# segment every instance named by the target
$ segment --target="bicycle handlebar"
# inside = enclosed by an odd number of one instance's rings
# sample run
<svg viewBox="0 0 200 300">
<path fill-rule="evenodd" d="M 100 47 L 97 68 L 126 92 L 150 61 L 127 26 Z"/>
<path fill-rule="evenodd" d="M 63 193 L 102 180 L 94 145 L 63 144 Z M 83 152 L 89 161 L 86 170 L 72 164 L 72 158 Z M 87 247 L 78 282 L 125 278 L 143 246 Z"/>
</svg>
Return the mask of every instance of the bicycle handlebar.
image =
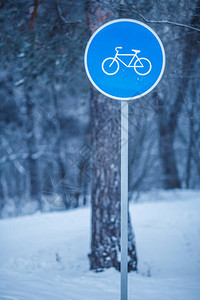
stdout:
<svg viewBox="0 0 200 300">
<path fill-rule="evenodd" d="M 118 51 L 118 49 L 122 49 L 122 47 L 116 47 L 115 50 Z"/>
</svg>

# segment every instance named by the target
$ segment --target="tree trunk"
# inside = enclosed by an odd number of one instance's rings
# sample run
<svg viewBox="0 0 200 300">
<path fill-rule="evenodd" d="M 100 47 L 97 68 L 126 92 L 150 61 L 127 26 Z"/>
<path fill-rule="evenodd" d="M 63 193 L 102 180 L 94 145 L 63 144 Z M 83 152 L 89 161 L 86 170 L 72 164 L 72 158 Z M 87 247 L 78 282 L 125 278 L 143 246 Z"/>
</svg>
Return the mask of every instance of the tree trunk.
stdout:
<svg viewBox="0 0 200 300">
<path fill-rule="evenodd" d="M 89 256 L 91 269 L 98 271 L 102 270 L 105 268 L 114 267 L 119 270 L 120 270 L 120 191 L 120 103 L 106 98 L 95 91 L 93 91 L 92 109 L 93 127 L 93 160 L 92 205 L 92 232 L 91 253 Z M 129 230 L 128 228 L 129 235 L 128 252 L 129 258 L 128 267 L 129 271 L 137 269 L 137 260 L 136 255 L 134 234 L 132 228 L 130 217 L 129 218 Z"/>
<path fill-rule="evenodd" d="M 180 188 L 181 186 L 178 173 L 176 161 L 175 157 L 175 153 L 173 143 L 173 137 L 169 129 L 170 128 L 165 127 L 160 124 L 159 131 L 160 129 L 159 142 L 160 155 L 164 174 L 164 185 L 166 189 L 169 189 Z"/>
<path fill-rule="evenodd" d="M 40 180 L 38 164 L 37 158 L 35 157 L 34 156 L 37 151 L 36 141 L 35 130 L 34 109 L 34 104 L 33 99 L 31 93 L 32 93 L 32 89 L 31 85 L 27 85 L 29 86 L 25 86 L 25 95 L 26 117 L 26 138 L 28 154 L 27 160 L 28 164 L 29 179 L 30 185 L 30 195 L 31 199 L 37 201 L 39 206 L 40 211 L 42 209 L 41 200 L 41 191 Z"/>
<path fill-rule="evenodd" d="M 59 171 L 59 180 L 62 184 L 60 184 L 58 192 L 61 196 L 66 209 L 69 209 L 71 204 L 69 200 L 69 196 L 67 195 L 65 186 L 63 184 L 65 180 L 67 176 L 66 171 L 65 164 L 62 157 L 62 138 L 61 134 L 62 130 L 61 125 L 61 116 L 60 112 L 59 101 L 56 89 L 55 88 L 54 81 L 55 83 L 55 78 L 56 77 L 52 76 L 51 81 L 51 89 L 53 100 L 55 112 L 56 122 L 56 126 L 55 131 L 56 139 L 55 150 L 57 163 Z"/>
<path fill-rule="evenodd" d="M 93 124 L 92 128 L 93 148 L 93 164 L 92 187 L 92 230 L 91 253 L 89 254 L 90 262 L 90 268 L 99 272 L 105 268 L 114 267 L 120 271 L 120 225 L 121 221 L 120 216 L 120 122 L 120 102 L 111 100 L 100 94 L 96 91 L 92 90 L 91 104 L 92 118 Z M 113 3 L 108 3 L 102 0 L 98 2 L 89 0 L 87 4 L 87 17 L 91 33 L 104 23 L 115 17 L 119 17 L 120 1 Z M 128 271 L 137 270 L 137 262 L 134 233 L 132 228 L 130 216 L 129 215 L 128 230 Z"/>
<path fill-rule="evenodd" d="M 155 91 L 154 95 L 158 103 L 158 119 L 159 141 L 159 148 L 161 163 L 162 165 L 164 178 L 163 179 L 165 189 L 166 189 L 180 188 L 180 183 L 175 156 L 174 141 L 174 134 L 175 126 L 173 129 L 169 126 L 165 110 L 165 103 L 163 103 L 163 100 L 159 97 L 157 93 Z"/>
<path fill-rule="evenodd" d="M 181 112 L 184 101 L 184 96 L 188 88 L 189 83 L 191 79 L 189 79 L 193 72 L 196 61 L 199 56 L 199 46 L 200 42 L 199 33 L 194 31 L 188 36 L 183 48 L 184 48 L 183 59 L 183 75 L 179 82 L 177 95 L 173 104 L 170 109 L 170 113 L 168 117 L 165 107 L 167 103 L 155 92 L 154 94 L 159 106 L 158 111 L 159 142 L 159 148 L 161 161 L 163 169 L 164 179 L 164 186 L 166 189 L 181 188 L 181 183 L 179 177 L 176 159 L 175 158 L 175 152 L 174 143 L 176 128 L 177 128 L 178 118 Z M 196 1 L 196 7 L 194 13 L 194 15 L 190 22 L 190 25 L 195 27 L 198 24 L 200 24 L 200 0 Z"/>
<path fill-rule="evenodd" d="M 5 204 L 4 190 L 3 185 L 3 177 L 2 179 L 3 175 L 1 169 L 0 172 L 0 218 L 2 215 L 2 211 Z"/>
</svg>

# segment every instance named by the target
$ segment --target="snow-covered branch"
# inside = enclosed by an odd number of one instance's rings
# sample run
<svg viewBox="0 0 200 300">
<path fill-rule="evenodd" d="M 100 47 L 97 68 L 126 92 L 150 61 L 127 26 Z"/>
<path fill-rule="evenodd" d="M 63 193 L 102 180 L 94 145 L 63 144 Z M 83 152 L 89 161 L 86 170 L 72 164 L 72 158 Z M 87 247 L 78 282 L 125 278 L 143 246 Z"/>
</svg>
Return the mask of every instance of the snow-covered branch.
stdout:
<svg viewBox="0 0 200 300">
<path fill-rule="evenodd" d="M 176 26 L 182 27 L 192 30 L 200 32 L 200 28 L 198 28 L 185 24 L 180 23 L 167 20 L 150 20 L 146 19 L 143 15 L 134 10 L 133 9 L 130 5 L 129 7 L 133 13 L 134 13 L 140 17 L 141 19 L 147 23 L 164 24 L 166 24 Z"/>
</svg>

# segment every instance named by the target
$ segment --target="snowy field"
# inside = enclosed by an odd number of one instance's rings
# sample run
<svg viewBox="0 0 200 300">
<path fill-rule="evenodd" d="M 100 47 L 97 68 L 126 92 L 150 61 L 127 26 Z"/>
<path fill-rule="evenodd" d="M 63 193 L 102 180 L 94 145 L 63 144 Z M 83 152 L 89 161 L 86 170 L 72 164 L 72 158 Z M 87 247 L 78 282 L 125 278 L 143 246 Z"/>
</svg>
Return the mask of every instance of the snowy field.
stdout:
<svg viewBox="0 0 200 300">
<path fill-rule="evenodd" d="M 87 256 L 89 251 L 90 235 L 90 208 L 84 208 L 66 212 L 39 214 L 0 221 L 0 300 L 113 300 L 120 299 L 120 274 L 116 270 L 111 269 L 101 273 L 95 273 L 88 270 L 89 266 Z M 136 204 L 131 204 L 130 208 L 135 232 L 139 262 L 138 273 L 130 273 L 129 278 L 129 300 L 200 300 L 200 192 L 188 191 L 175 191 L 143 194 L 140 201 Z"/>
</svg>

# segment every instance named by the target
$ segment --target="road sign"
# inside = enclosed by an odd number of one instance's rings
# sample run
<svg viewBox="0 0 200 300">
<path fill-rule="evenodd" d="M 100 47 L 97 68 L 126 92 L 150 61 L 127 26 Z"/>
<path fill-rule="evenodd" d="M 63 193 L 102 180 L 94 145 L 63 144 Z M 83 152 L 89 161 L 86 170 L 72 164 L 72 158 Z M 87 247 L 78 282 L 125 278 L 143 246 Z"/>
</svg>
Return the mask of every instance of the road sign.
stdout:
<svg viewBox="0 0 200 300">
<path fill-rule="evenodd" d="M 84 60 L 85 64 L 86 72 L 91 82 L 100 92 L 109 97 L 118 100 L 132 100 L 143 96 L 150 92 L 159 82 L 163 74 L 165 66 L 165 52 L 161 41 L 155 32 L 148 26 L 138 21 L 130 19 L 119 19 L 106 23 L 93 33 L 89 41 L 86 48 Z M 128 300 L 128 295 L 127 271 L 128 263 L 128 103 L 121 102 L 121 300 Z"/>
<path fill-rule="evenodd" d="M 163 75 L 165 64 L 165 53 L 164 48 L 160 39 L 154 31 L 147 25 L 138 21 L 130 19 L 118 19 L 105 24 L 95 31 L 88 42 L 85 53 L 85 66 L 87 74 L 91 82 L 100 92 L 109 97 L 119 100 L 132 100 L 145 95 L 151 91 L 158 83 Z"/>
</svg>

